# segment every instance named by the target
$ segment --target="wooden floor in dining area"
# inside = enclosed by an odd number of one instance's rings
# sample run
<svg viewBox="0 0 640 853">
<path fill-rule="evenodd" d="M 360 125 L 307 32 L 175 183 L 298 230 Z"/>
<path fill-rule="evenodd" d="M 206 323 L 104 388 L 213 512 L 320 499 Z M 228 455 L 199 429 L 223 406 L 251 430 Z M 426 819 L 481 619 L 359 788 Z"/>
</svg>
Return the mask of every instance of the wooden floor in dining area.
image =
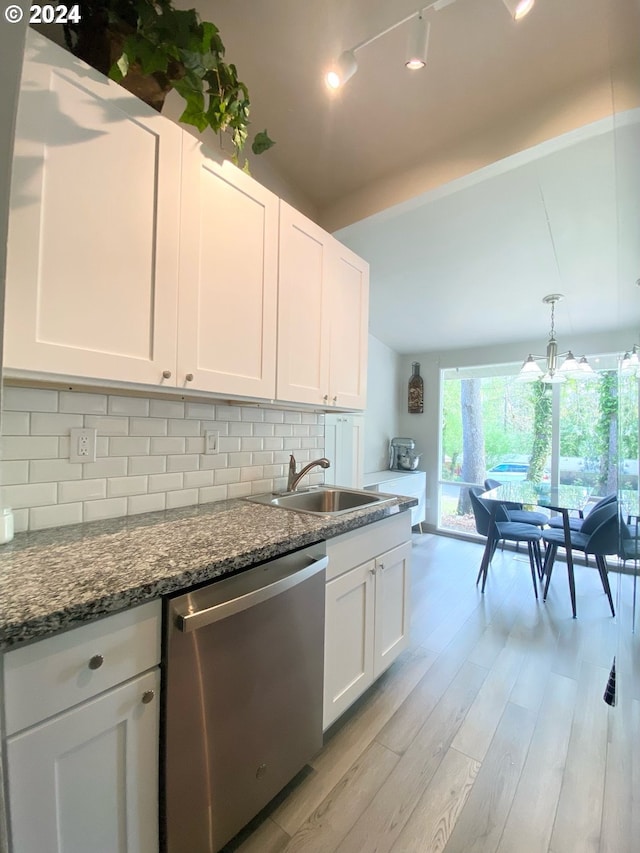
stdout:
<svg viewBox="0 0 640 853">
<path fill-rule="evenodd" d="M 640 623 L 634 635 L 631 629 L 632 576 L 609 572 L 617 615 L 613 620 L 595 568 L 576 566 L 577 620 L 572 620 L 565 565 L 557 562 L 546 604 L 535 601 L 526 553 L 496 552 L 484 595 L 474 586 L 483 546 L 431 534 L 413 536 L 413 612 L 411 646 L 348 713 L 326 734 L 324 747 L 306 770 L 225 850 L 246 853 L 334 853 L 409 853 L 640 853 Z M 614 654 L 617 666 L 617 705 L 611 708 L 602 700 Z"/>
</svg>

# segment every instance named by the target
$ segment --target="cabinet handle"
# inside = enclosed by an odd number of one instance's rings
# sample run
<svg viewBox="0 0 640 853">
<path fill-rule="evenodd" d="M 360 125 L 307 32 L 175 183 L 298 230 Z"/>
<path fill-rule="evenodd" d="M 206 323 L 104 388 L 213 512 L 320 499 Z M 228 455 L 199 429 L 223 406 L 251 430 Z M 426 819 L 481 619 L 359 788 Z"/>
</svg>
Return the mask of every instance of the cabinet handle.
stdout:
<svg viewBox="0 0 640 853">
<path fill-rule="evenodd" d="M 188 382 L 192 382 L 194 378 L 194 377 L 193 373 L 187 373 L 185 377 L 185 380 Z"/>
<path fill-rule="evenodd" d="M 88 665 L 91 670 L 97 670 L 103 665 L 104 661 L 103 655 L 98 654 L 91 657 L 89 661 Z"/>
<path fill-rule="evenodd" d="M 143 693 L 141 700 L 143 704 L 148 704 L 152 702 L 155 697 L 155 692 L 152 690 L 148 690 Z"/>
<path fill-rule="evenodd" d="M 170 379 L 172 375 L 172 372 L 169 370 L 164 370 L 162 373 L 162 377 L 165 379 Z"/>
</svg>

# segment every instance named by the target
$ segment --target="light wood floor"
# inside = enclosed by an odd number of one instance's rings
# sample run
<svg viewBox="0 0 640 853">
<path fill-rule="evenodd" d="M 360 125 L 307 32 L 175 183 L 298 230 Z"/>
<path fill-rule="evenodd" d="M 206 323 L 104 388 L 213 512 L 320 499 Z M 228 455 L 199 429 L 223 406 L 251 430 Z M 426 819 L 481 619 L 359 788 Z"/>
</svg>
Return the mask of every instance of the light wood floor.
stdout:
<svg viewBox="0 0 640 853">
<path fill-rule="evenodd" d="M 410 851 L 449 853 L 640 853 L 640 613 L 636 635 L 631 632 L 632 577 L 609 573 L 618 617 L 612 618 L 595 569 L 576 567 L 578 619 L 572 620 L 565 566 L 556 564 L 547 604 L 535 602 L 526 554 L 496 553 L 483 597 L 474 583 L 483 550 L 480 545 L 427 534 L 414 536 L 412 645 L 363 698 L 326 734 L 324 747 L 307 770 L 225 850 L 243 853 L 370 853 Z M 617 658 L 617 706 L 611 709 L 602 699 L 614 653 Z"/>
</svg>

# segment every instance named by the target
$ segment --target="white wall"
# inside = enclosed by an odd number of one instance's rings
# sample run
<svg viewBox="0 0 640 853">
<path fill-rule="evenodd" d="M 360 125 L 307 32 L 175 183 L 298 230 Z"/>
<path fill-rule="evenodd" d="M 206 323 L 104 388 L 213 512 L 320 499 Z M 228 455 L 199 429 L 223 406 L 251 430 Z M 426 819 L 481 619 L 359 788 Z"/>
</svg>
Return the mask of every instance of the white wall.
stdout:
<svg viewBox="0 0 640 853">
<path fill-rule="evenodd" d="M 387 469 L 389 440 L 394 436 L 399 435 L 399 414 L 401 401 L 400 356 L 376 338 L 370 335 L 369 342 L 367 404 L 365 415 L 365 433 L 364 472 L 372 472 Z"/>
<path fill-rule="evenodd" d="M 401 375 L 408 379 L 411 373 L 411 362 L 418 361 L 421 365 L 421 374 L 424 380 L 424 413 L 420 415 L 408 415 L 406 404 L 399 408 L 399 434 L 413 437 L 417 443 L 417 450 L 423 454 L 419 468 L 427 472 L 427 496 L 426 523 L 435 526 L 437 522 L 437 499 L 440 470 L 439 441 L 440 369 L 522 362 L 529 352 L 538 353 L 545 351 L 546 339 L 519 344 L 480 347 L 472 349 L 407 355 L 400 358 Z M 637 329 L 628 329 L 604 335 L 564 339 L 560 329 L 558 333 L 562 350 L 570 348 L 578 353 L 617 353 L 632 345 L 637 339 Z"/>
</svg>

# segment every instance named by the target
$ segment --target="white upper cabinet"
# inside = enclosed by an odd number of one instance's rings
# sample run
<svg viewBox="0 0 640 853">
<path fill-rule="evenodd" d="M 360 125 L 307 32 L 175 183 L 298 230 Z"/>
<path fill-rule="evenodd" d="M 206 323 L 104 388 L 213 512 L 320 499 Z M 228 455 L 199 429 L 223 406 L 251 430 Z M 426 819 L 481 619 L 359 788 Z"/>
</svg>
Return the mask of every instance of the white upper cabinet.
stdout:
<svg viewBox="0 0 640 853">
<path fill-rule="evenodd" d="M 286 203 L 280 201 L 280 261 L 279 280 L 277 397 L 282 400 L 353 409 L 364 409 L 366 400 L 366 375 L 368 308 L 368 265 L 321 228 Z"/>
<path fill-rule="evenodd" d="M 179 128 L 59 47 L 29 30 L 17 122 L 8 249 L 4 367 L 155 384 L 163 382 L 162 371 L 175 371 L 179 206 L 179 163 L 182 133 Z"/>
<path fill-rule="evenodd" d="M 182 386 L 185 381 L 200 390 L 272 399 L 275 395 L 276 332 L 278 252 L 278 197 L 230 163 L 220 164 L 214 161 L 198 141 L 185 135 L 182 164 L 182 191 L 180 245 L 178 368 L 177 385 Z"/>
</svg>

